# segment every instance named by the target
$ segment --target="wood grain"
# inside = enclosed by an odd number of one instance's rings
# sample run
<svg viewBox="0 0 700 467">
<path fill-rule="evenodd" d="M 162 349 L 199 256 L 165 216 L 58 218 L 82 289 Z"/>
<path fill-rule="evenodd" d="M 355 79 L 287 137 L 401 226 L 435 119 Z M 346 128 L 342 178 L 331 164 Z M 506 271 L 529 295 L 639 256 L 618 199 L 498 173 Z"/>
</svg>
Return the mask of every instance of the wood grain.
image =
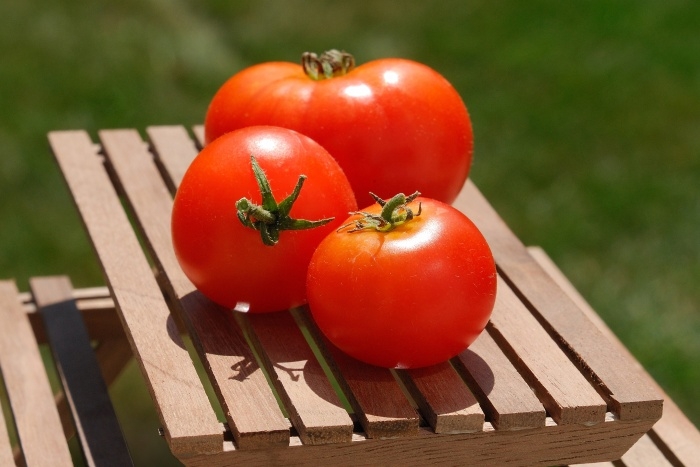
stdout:
<svg viewBox="0 0 700 467">
<path fill-rule="evenodd" d="M 194 331 L 192 340 L 199 353 L 204 356 L 205 366 L 224 410 L 230 427 L 239 448 L 261 448 L 272 445 L 285 444 L 289 442 L 290 431 L 288 422 L 284 416 L 270 387 L 232 312 L 215 305 L 200 293 L 194 291 L 181 298 L 181 304 L 186 314 L 190 329 Z"/>
<path fill-rule="evenodd" d="M 211 453 L 222 449 L 222 435 L 214 412 L 150 268 L 115 190 L 112 187 L 96 147 L 85 131 L 63 131 L 49 133 L 49 140 L 55 156 L 61 168 L 104 270 L 106 279 L 135 354 L 162 422 L 166 439 L 175 454 Z"/>
<path fill-rule="evenodd" d="M 196 155 L 198 154 L 198 150 L 187 131 L 183 126 L 178 125 L 174 126 L 150 126 L 146 130 L 153 147 L 153 151 L 157 154 L 156 163 L 161 166 L 164 179 L 170 190 L 173 194 L 180 183 L 187 169 Z"/>
<path fill-rule="evenodd" d="M 15 463 L 14 457 L 13 450 L 7 429 L 6 421 L 2 410 L 0 410 L 0 465 L 5 465 L 10 466 Z M 4 388 L 0 388 L 0 391 L 4 392 Z"/>
<path fill-rule="evenodd" d="M 630 352 L 580 294 L 556 265 L 542 249 L 537 247 L 530 247 L 528 250 L 530 254 L 547 272 L 565 292 L 576 302 L 579 307 L 618 350 L 636 365 L 646 384 L 654 387 L 664 400 L 663 416 L 654 426 L 649 436 L 674 465 L 697 465 L 700 461 L 700 432 L 673 401 L 643 368 Z"/>
<path fill-rule="evenodd" d="M 293 318 L 287 311 L 272 313 L 246 315 L 253 332 L 252 337 L 262 356 L 268 371 L 289 413 L 290 418 L 304 444 L 318 444 L 350 442 L 353 431 L 353 423 L 340 401 L 330 382 Z"/>
<path fill-rule="evenodd" d="M 110 339 L 99 342 L 94 350 L 105 384 L 110 387 L 132 357 L 131 348 L 125 337 L 121 339 Z M 76 435 L 75 425 L 73 423 L 73 417 L 65 393 L 61 390 L 54 394 L 55 401 L 60 417 L 66 439 L 70 439 Z"/>
<path fill-rule="evenodd" d="M 345 354 L 326 339 L 316 325 L 306 307 L 293 311 L 296 319 L 308 328 L 325 359 L 344 392 L 354 412 L 367 436 L 371 438 L 389 438 L 403 436 L 417 436 L 419 427 L 420 417 L 404 394 L 390 370 L 361 362 Z"/>
<path fill-rule="evenodd" d="M 203 148 L 204 146 L 204 139 L 205 141 L 204 132 L 204 125 L 199 124 L 201 125 L 194 125 L 192 129 L 196 139 L 196 142 L 199 148 Z"/>
<path fill-rule="evenodd" d="M 411 466 L 439 465 L 522 466 L 526 467 L 601 462 L 619 458 L 654 422 L 647 420 L 624 422 L 607 418 L 605 422 L 589 427 L 577 424 L 557 425 L 549 422 L 545 428 L 512 431 L 502 430 L 463 434 L 439 435 L 428 429 L 421 429 L 419 436 L 383 440 L 369 439 L 355 435 L 352 442 L 341 445 L 303 446 L 296 444 L 286 448 L 269 449 L 257 452 L 237 450 L 230 443 L 221 454 L 183 460 L 187 466 L 215 467 L 239 463 L 248 467 L 284 465 L 320 465 L 349 466 L 366 465 Z"/>
<path fill-rule="evenodd" d="M 25 463 L 30 466 L 73 466 L 68 446 L 65 441 L 60 418 L 54 402 L 54 397 L 36 340 L 19 300 L 17 287 L 14 281 L 2 280 L 0 284 L 0 318 L 2 325 L 0 332 L 0 368 L 11 408 L 17 433 L 22 449 Z M 3 465 L 14 465 L 14 457 L 11 462 Z"/>
<path fill-rule="evenodd" d="M 615 467 L 615 463 L 613 462 L 594 462 L 592 463 L 584 463 L 572 465 L 571 467 Z"/>
<path fill-rule="evenodd" d="M 477 463 L 481 465 L 550 465 L 565 462 L 594 462 L 618 458 L 649 428 L 660 411 L 660 403 L 627 371 L 635 365 L 603 350 L 589 349 L 605 339 L 577 306 L 530 255 L 469 181 L 457 204 L 481 227 L 493 248 L 502 277 L 499 310 L 486 335 L 492 339 L 474 347 L 468 357 L 453 360 L 473 389 L 491 421 L 484 422 L 482 413 L 476 433 L 440 435 L 439 415 L 466 415 L 464 409 L 478 407 L 473 397 L 440 386 L 468 388 L 453 370 L 451 383 L 441 372 L 403 376 L 417 401 L 423 396 L 422 412 L 435 414 L 435 430 L 415 429 L 415 414 L 382 402 L 372 401 L 371 391 L 381 390 L 387 371 L 376 377 L 366 368 L 338 363 L 343 359 L 321 345 L 321 351 L 340 383 L 367 434 L 352 433 L 353 424 L 293 318 L 286 312 L 274 316 L 250 315 L 238 320 L 200 295 L 182 273 L 172 251 L 169 228 L 172 193 L 199 148 L 183 127 L 149 127 L 150 146 L 133 130 L 100 131 L 100 137 L 117 191 L 123 194 L 158 272 L 159 284 L 190 333 L 227 416 L 235 442 L 221 442 L 221 426 L 205 431 L 218 433 L 219 438 L 207 438 L 215 454 L 193 445 L 169 440 L 175 454 L 188 465 L 224 465 L 233 462 L 261 465 L 300 463 L 349 465 L 376 464 Z M 58 157 L 103 264 L 112 255 L 105 270 L 122 319 L 129 328 L 142 326 L 136 318 L 123 311 L 123 307 L 146 309 L 135 304 L 137 291 L 162 308 L 164 302 L 155 300 L 152 274 L 144 289 L 118 274 L 130 265 L 128 256 L 136 239 L 116 198 L 90 139 L 83 132 L 60 132 L 49 135 L 53 147 L 63 145 L 64 151 L 83 155 Z M 292 437 L 245 337 L 252 340 L 288 412 L 298 435 Z M 501 381 L 488 381 L 489 371 L 492 378 L 506 376 L 526 402 L 519 412 L 507 398 Z M 182 415 L 183 402 L 166 408 L 155 394 L 156 404 L 178 420 L 183 431 L 200 428 Z M 531 384 L 557 421 L 544 417 L 542 404 L 533 404 Z M 605 415 L 605 405 L 591 387 L 598 384 L 611 410 L 619 416 Z M 406 422 L 404 437 L 384 436 Z M 141 266 L 121 275 L 149 276 Z M 192 128 L 201 148 L 202 126 Z M 179 333 L 170 316 L 167 326 L 171 334 Z M 565 317 L 573 311 L 575 325 L 566 324 Z M 631 376 L 632 388 L 617 390 Z M 574 334 L 582 321 L 584 338 Z M 137 352 L 137 357 L 143 366 L 145 355 Z M 579 369 L 573 367 L 571 361 L 582 361 Z M 590 381 L 582 380 L 582 373 L 592 375 Z M 370 384 L 356 383 L 369 376 Z M 247 445 L 247 432 L 255 441 Z M 105 204 L 104 186 L 110 194 Z M 128 337 L 135 344 L 134 329 Z M 94 161 L 85 164 L 86 154 Z M 388 408 L 393 414 L 379 413 Z M 169 371 L 164 378 L 175 378 Z"/>
<path fill-rule="evenodd" d="M 96 340 L 109 339 L 125 339 L 126 337 L 108 288 L 100 286 L 83 288 L 73 290 L 73 298 L 91 337 Z M 48 343 L 41 317 L 36 308 L 32 295 L 28 292 L 20 292 L 20 298 L 32 326 L 33 331 L 39 344 Z"/>
<path fill-rule="evenodd" d="M 627 467 L 645 467 L 649 466 L 660 467 L 672 467 L 673 465 L 658 448 L 649 436 L 645 435 L 626 452 L 621 458 L 622 463 Z"/>
<path fill-rule="evenodd" d="M 231 312 L 215 304 L 199 293 L 181 270 L 174 253 L 170 231 L 170 217 L 172 209 L 172 198 L 160 176 L 152 157 L 137 132 L 132 130 L 114 130 L 99 132 L 106 154 L 111 163 L 120 185 L 127 198 L 160 274 L 161 284 L 171 298 L 175 310 L 185 323 L 220 401 L 239 447 L 257 448 L 268 444 L 289 443 L 289 429 L 272 392 Z M 182 133 L 172 128 L 166 130 L 151 127 L 151 132 L 158 140 L 153 146 L 159 149 L 158 158 L 169 161 L 165 166 L 167 170 L 184 165 L 194 150 L 191 140 L 183 146 L 172 145 L 174 141 L 182 142 Z M 169 135 L 173 139 L 167 144 L 160 139 Z M 174 181 L 179 184 L 178 175 L 171 174 Z M 250 406 L 256 406 L 256 411 L 251 413 Z M 162 151 L 171 151 L 167 156 Z"/>
<path fill-rule="evenodd" d="M 532 390 L 495 342 L 488 332 L 484 331 L 471 346 L 452 360 L 454 367 L 467 382 L 484 410 L 488 419 L 496 429 L 507 430 L 540 427 L 544 426 L 546 416 L 544 407 L 539 401 Z"/>
<path fill-rule="evenodd" d="M 30 279 L 30 287 L 43 319 L 54 359 L 73 417 L 79 439 L 88 465 L 133 465 L 132 461 L 107 389 L 90 342 L 89 336 L 76 305 L 72 298 L 72 286 L 66 275 L 57 277 L 36 277 Z"/>
<path fill-rule="evenodd" d="M 430 367 L 397 371 L 409 393 L 417 404 L 427 421 L 436 433 L 458 433 L 480 431 L 484 429 L 484 414 L 476 399 L 464 382 L 447 361 Z"/>
<path fill-rule="evenodd" d="M 526 308 L 499 275 L 496 302 L 491 316 L 489 332 L 531 386 L 550 415 L 558 423 L 599 423 L 604 420 L 606 409 L 605 402 Z"/>
<path fill-rule="evenodd" d="M 609 410 L 617 414 L 623 420 L 660 418 L 662 411 L 662 398 L 641 374 L 637 366 L 602 334 L 572 300 L 528 253 L 526 248 L 507 226 L 472 182 L 468 181 L 454 204 L 473 220 L 489 242 L 498 266 L 505 279 L 514 286 L 518 295 L 536 316 L 540 322 L 560 343 L 570 354 L 570 358 L 581 366 L 581 370 L 607 401 Z"/>
</svg>

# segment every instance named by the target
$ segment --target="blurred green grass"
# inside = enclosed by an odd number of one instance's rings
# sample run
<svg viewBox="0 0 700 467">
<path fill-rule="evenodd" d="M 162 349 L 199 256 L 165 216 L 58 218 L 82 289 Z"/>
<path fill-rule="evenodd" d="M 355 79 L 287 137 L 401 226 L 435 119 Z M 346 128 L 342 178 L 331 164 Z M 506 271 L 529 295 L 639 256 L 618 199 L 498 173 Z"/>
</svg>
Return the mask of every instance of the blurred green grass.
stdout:
<svg viewBox="0 0 700 467">
<path fill-rule="evenodd" d="M 689 1 L 488 2 L 375 0 L 371 2 L 252 0 L 239 1 L 127 0 L 119 2 L 67 0 L 8 0 L 0 3 L 0 277 L 15 277 L 23 290 L 30 275 L 69 273 L 77 286 L 102 284 L 101 272 L 46 142 L 47 131 L 83 127 L 94 135 L 99 128 L 201 123 L 209 99 L 226 78 L 246 65 L 268 60 L 298 61 L 301 52 L 341 48 L 354 53 L 358 62 L 394 55 L 427 63 L 448 78 L 463 96 L 473 119 L 476 149 L 471 176 L 523 242 L 542 246 L 622 340 L 698 426 L 700 422 L 700 308 L 700 28 L 700 3 Z M 162 465 L 169 460 L 136 368 L 132 365 L 112 389 L 135 459 L 141 465 Z"/>
</svg>

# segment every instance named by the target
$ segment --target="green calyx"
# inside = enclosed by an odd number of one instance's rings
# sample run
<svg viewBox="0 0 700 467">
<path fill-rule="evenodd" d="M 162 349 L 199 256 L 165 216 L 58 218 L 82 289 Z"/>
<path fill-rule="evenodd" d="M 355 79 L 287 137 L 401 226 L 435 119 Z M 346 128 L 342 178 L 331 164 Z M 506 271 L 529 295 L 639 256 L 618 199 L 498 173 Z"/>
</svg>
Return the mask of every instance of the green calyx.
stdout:
<svg viewBox="0 0 700 467">
<path fill-rule="evenodd" d="M 304 182 L 307 177 L 304 175 L 300 175 L 293 192 L 277 204 L 267 178 L 254 156 L 251 156 L 251 164 L 262 198 L 262 205 L 257 205 L 245 197 L 236 202 L 237 216 L 243 225 L 258 231 L 264 244 L 270 246 L 276 245 L 279 240 L 280 232 L 284 230 L 304 230 L 322 226 L 332 221 L 335 218 L 328 218 L 315 221 L 300 219 L 293 219 L 288 214 L 299 195 Z"/>
<path fill-rule="evenodd" d="M 322 80 L 344 75 L 351 71 L 355 66 L 355 61 L 352 55 L 343 51 L 333 49 L 324 52 L 319 56 L 312 52 L 306 52 L 302 54 L 302 64 L 305 74 L 314 80 Z"/>
<path fill-rule="evenodd" d="M 379 215 L 361 211 L 350 212 L 351 215 L 358 215 L 362 217 L 340 227 L 337 232 L 344 230 L 351 226 L 349 233 L 365 230 L 374 230 L 382 232 L 388 232 L 420 215 L 422 211 L 422 206 L 420 202 L 416 213 L 407 205 L 420 196 L 420 192 L 417 191 L 409 196 L 400 193 L 389 199 L 385 200 L 370 192 L 370 194 L 373 198 L 382 208 Z"/>
</svg>

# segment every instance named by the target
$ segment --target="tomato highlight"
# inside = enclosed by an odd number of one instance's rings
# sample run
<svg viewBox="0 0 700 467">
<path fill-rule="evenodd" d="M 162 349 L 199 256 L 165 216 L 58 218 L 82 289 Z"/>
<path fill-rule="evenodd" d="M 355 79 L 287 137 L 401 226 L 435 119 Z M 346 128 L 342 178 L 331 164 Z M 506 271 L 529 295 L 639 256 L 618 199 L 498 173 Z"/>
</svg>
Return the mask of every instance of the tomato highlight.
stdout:
<svg viewBox="0 0 700 467">
<path fill-rule="evenodd" d="M 468 176 L 473 154 L 473 135 L 470 117 L 460 95 L 444 77 L 430 67 L 411 60 L 387 58 L 356 65 L 352 55 L 335 49 L 319 55 L 305 52 L 301 63 L 269 62 L 252 66 L 240 71 L 227 80 L 214 95 L 207 110 L 204 127 L 206 144 L 228 132 L 253 125 L 270 125 L 293 129 L 311 138 L 325 148 L 339 163 L 351 184 L 356 197 L 365 196 L 370 190 L 387 199 L 399 192 L 409 193 L 419 185 L 424 196 L 449 203 L 454 201 Z"/>
<path fill-rule="evenodd" d="M 376 197 L 377 203 L 361 211 L 353 212 L 342 227 L 328 235 L 317 248 L 310 262 L 307 280 L 307 294 L 311 313 L 320 329 L 332 344 L 357 359 L 370 364 L 391 368 L 415 368 L 433 365 L 449 359 L 466 349 L 485 328 L 495 303 L 496 285 L 496 268 L 489 246 L 480 231 L 463 213 L 440 201 L 421 197 L 417 193 L 407 197 L 401 194 L 386 200 Z"/>
<path fill-rule="evenodd" d="M 230 132 L 205 147 L 195 158 L 186 172 L 175 196 L 171 224 L 173 247 L 183 272 L 201 292 L 215 302 L 227 308 L 256 313 L 284 310 L 306 303 L 305 279 L 309 262 L 316 247 L 328 234 L 338 228 L 349 210 L 356 210 L 357 206 L 351 187 L 341 168 L 325 149 L 309 138 L 289 129 L 258 125 Z M 278 201 L 271 194 L 277 192 L 289 194 Z"/>
</svg>

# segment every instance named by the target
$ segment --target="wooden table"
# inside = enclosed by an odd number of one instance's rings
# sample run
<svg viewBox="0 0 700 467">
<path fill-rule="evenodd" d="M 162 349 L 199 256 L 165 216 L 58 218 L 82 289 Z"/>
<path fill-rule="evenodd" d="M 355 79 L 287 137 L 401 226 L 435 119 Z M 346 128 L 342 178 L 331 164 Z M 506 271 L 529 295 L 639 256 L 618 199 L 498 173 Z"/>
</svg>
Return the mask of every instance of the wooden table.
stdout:
<svg viewBox="0 0 700 467">
<path fill-rule="evenodd" d="M 554 465 L 617 460 L 662 418 L 663 393 L 617 340 L 540 250 L 525 248 L 470 181 L 454 204 L 476 223 L 491 245 L 499 270 L 497 303 L 487 329 L 470 348 L 449 362 L 422 370 L 392 371 L 364 365 L 340 353 L 322 338 L 305 308 L 266 315 L 233 314 L 204 298 L 182 273 L 173 253 L 170 234 L 172 196 L 201 143 L 202 127 L 194 127 L 193 136 L 182 126 L 148 127 L 145 137 L 133 129 L 99 131 L 99 145 L 84 131 L 50 132 L 49 141 L 101 263 L 113 302 L 158 412 L 164 436 L 173 454 L 186 465 L 269 464 L 380 465 L 476 464 L 481 465 Z M 655 432 L 655 445 L 675 443 L 660 430 Z M 197 359 L 205 367 L 209 382 L 200 380 L 196 370 Z M 217 399 L 210 402 L 203 388 L 211 383 Z M 191 341 L 196 352 L 189 353 L 185 340 Z M 218 404 L 226 420 L 217 419 Z"/>
</svg>

